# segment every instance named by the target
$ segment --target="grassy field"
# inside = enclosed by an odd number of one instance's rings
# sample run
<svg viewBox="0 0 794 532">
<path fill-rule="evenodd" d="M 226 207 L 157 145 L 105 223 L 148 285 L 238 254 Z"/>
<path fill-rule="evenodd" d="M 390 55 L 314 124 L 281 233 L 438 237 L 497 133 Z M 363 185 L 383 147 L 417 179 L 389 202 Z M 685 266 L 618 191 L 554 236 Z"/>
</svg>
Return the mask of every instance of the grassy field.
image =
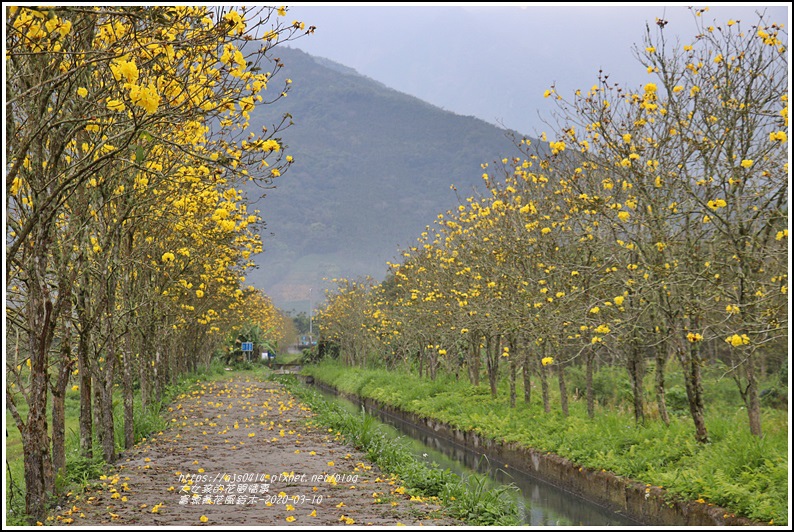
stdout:
<svg viewBox="0 0 794 532">
<path fill-rule="evenodd" d="M 457 380 L 452 376 L 441 376 L 435 381 L 420 379 L 416 375 L 376 369 L 351 368 L 334 362 L 324 362 L 316 366 L 304 367 L 303 372 L 346 392 L 375 399 L 413 413 L 440 420 L 458 428 L 477 432 L 484 436 L 560 455 L 586 467 L 608 470 L 618 475 L 665 488 L 667 492 L 687 499 L 724 507 L 737 514 L 761 522 L 782 525 L 788 524 L 788 416 L 787 411 L 765 408 L 763 415 L 765 436 L 757 438 L 748 433 L 746 412 L 735 401 L 733 383 L 707 374 L 705 390 L 709 403 L 706 422 L 711 442 L 699 445 L 695 440 L 693 425 L 675 392 L 670 400 L 673 418 L 667 427 L 650 412 L 644 424 L 637 427 L 629 405 L 622 396 L 624 387 L 623 374 L 600 375 L 600 402 L 594 419 L 587 418 L 585 400 L 575 399 L 570 402 L 570 416 L 560 414 L 556 382 L 552 382 L 552 413 L 544 413 L 538 391 L 533 390 L 532 402 L 528 405 L 519 400 L 515 408 L 510 408 L 507 382 L 501 383 L 499 396 L 493 400 L 487 385 L 473 387 L 465 380 Z M 676 376 L 671 374 L 671 389 L 677 389 Z M 576 378 L 573 374 L 568 389 L 575 389 Z"/>
</svg>

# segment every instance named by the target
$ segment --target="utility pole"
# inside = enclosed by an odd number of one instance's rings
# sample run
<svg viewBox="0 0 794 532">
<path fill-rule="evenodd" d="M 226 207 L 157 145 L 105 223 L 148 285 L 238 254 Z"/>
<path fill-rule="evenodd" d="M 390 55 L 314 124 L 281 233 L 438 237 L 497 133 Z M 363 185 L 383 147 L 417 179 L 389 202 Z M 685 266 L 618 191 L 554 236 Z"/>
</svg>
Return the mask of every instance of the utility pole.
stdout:
<svg viewBox="0 0 794 532">
<path fill-rule="evenodd" d="M 310 331 L 309 329 L 310 337 L 310 341 L 314 340 L 311 338 L 313 334 L 312 321 L 312 299 L 311 294 L 312 290 L 313 289 L 309 288 L 309 311 Z"/>
</svg>

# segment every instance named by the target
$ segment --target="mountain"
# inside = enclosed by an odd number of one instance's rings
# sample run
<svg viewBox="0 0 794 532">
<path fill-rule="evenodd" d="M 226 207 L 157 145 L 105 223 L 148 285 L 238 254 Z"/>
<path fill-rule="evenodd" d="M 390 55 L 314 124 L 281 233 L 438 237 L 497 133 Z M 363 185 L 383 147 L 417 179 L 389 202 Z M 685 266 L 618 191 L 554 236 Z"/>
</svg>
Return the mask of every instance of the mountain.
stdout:
<svg viewBox="0 0 794 532">
<path fill-rule="evenodd" d="M 268 85 L 278 88 L 287 77 L 292 80 L 288 96 L 270 105 L 256 107 L 251 116 L 251 130 L 274 125 L 287 112 L 295 123 L 280 133 L 281 142 L 296 161 L 257 202 L 263 191 L 255 187 L 246 192 L 267 223 L 262 235 L 265 251 L 256 258 L 258 267 L 247 275 L 247 283 L 261 288 L 283 309 L 307 310 L 323 298 L 322 290 L 331 286 L 323 280 L 339 277 L 354 278 L 369 275 L 381 281 L 387 270 L 386 261 L 399 262 L 400 250 L 412 245 L 427 225 L 431 225 L 439 213 L 455 208 L 458 203 L 452 184 L 462 196 L 470 195 L 474 187 L 481 188 L 481 164 L 520 154 L 506 131 L 474 117 L 457 115 L 389 88 L 342 65 L 289 47 L 279 47 L 275 54 L 285 66 Z"/>
</svg>

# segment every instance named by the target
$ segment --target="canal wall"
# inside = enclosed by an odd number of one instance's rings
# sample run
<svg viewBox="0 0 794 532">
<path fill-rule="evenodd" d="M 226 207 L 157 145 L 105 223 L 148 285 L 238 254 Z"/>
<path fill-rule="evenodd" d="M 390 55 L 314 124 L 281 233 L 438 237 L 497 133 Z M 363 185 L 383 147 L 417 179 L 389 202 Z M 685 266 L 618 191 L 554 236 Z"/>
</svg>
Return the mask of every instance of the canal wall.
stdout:
<svg viewBox="0 0 794 532">
<path fill-rule="evenodd" d="M 707 503 L 683 500 L 657 486 L 651 486 L 619 476 L 607 471 L 583 467 L 567 459 L 549 452 L 542 452 L 513 443 L 502 442 L 481 435 L 473 431 L 465 431 L 434 419 L 416 415 L 369 398 L 364 398 L 342 392 L 327 384 L 312 379 L 309 383 L 314 382 L 343 397 L 362 403 L 368 409 L 376 409 L 426 429 L 441 437 L 451 440 L 475 452 L 499 457 L 499 461 L 552 485 L 645 525 L 668 526 L 762 526 L 767 524 L 736 516 L 726 509 Z"/>
</svg>

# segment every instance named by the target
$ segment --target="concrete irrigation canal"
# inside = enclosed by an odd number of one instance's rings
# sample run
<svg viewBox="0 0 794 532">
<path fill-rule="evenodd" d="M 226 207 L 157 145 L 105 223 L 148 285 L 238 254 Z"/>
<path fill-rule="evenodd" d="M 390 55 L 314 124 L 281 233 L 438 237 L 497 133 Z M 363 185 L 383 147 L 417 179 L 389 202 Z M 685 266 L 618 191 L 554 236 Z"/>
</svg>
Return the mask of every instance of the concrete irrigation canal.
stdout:
<svg viewBox="0 0 794 532">
<path fill-rule="evenodd" d="M 381 429 L 393 437 L 401 437 L 418 458 L 463 476 L 477 473 L 488 476 L 491 487 L 512 483 L 519 488 L 518 504 L 524 524 L 534 526 L 634 526 L 643 524 L 628 517 L 612 511 L 552 485 L 528 473 L 520 467 L 507 465 L 502 457 L 475 451 L 426 427 L 412 422 L 398 415 L 368 405 L 364 410 L 381 421 Z M 362 402 L 343 397 L 330 388 L 314 382 L 313 388 L 321 394 L 326 401 L 334 402 L 352 413 L 361 412 Z"/>
</svg>

